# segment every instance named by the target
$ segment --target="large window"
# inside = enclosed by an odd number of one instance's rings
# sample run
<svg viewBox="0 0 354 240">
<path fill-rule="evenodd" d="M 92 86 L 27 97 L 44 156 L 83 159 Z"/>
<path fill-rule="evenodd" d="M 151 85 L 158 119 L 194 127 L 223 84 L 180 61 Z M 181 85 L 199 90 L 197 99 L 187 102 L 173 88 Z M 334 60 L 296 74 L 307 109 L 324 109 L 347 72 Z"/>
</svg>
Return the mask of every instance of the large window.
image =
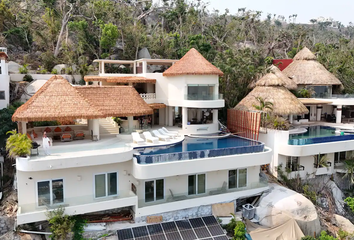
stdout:
<svg viewBox="0 0 354 240">
<path fill-rule="evenodd" d="M 0 100 L 6 100 L 5 97 L 5 91 L 0 91 Z"/>
<path fill-rule="evenodd" d="M 299 157 L 295 157 L 289 156 L 287 157 L 286 168 L 289 169 L 291 171 L 298 171 L 299 169 Z"/>
<path fill-rule="evenodd" d="M 187 118 L 188 122 L 187 123 L 188 125 L 197 124 L 208 124 L 213 123 L 213 109 L 204 109 L 188 108 L 188 113 Z"/>
<path fill-rule="evenodd" d="M 186 100 L 214 100 L 216 96 L 214 96 L 214 85 L 200 85 L 196 84 L 194 85 L 188 85 L 188 92 Z"/>
<path fill-rule="evenodd" d="M 115 171 L 111 173 L 107 173 L 97 174 L 95 176 L 95 198 L 99 198 L 104 197 L 117 195 L 118 193 L 118 175 Z"/>
<path fill-rule="evenodd" d="M 146 181 L 145 183 L 145 202 L 150 202 L 164 199 L 164 179 L 159 179 L 157 180 Z"/>
<path fill-rule="evenodd" d="M 39 206 L 44 206 L 63 203 L 65 201 L 64 200 L 63 179 L 57 179 L 53 180 L 48 180 L 37 182 L 38 205 Z"/>
<path fill-rule="evenodd" d="M 206 192 L 206 175 L 204 174 L 197 174 L 195 175 L 189 175 L 188 178 L 188 195 L 201 194 L 207 193 Z"/>
<path fill-rule="evenodd" d="M 241 169 L 229 170 L 229 181 L 228 186 L 229 184 L 229 189 L 247 187 L 247 168 L 245 168 Z"/>
<path fill-rule="evenodd" d="M 322 98 L 330 98 L 332 95 L 332 86 L 313 86 L 313 88 L 314 92 L 313 97 Z"/>
</svg>

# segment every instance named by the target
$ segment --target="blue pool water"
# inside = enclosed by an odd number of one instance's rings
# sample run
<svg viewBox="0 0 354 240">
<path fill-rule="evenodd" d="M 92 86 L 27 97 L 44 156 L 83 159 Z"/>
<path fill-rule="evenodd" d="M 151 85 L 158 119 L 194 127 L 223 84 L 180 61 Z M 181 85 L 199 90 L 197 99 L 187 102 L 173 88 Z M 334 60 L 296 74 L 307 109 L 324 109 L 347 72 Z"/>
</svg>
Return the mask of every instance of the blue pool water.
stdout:
<svg viewBox="0 0 354 240">
<path fill-rule="evenodd" d="M 264 149 L 264 144 L 260 142 L 233 136 L 218 139 L 212 138 L 194 138 L 186 137 L 184 141 L 176 144 L 159 147 L 147 148 L 141 148 L 135 149 L 140 153 L 137 155 L 138 163 L 145 164 L 161 162 L 185 160 L 192 159 L 213 157 L 256 152 L 262 152 Z"/>
<path fill-rule="evenodd" d="M 305 133 L 299 134 L 293 134 L 289 135 L 289 145 L 302 145 L 315 144 L 328 142 L 343 141 L 350 140 L 354 140 L 354 134 L 351 134 L 341 135 L 335 132 L 336 128 L 325 126 L 311 126 L 306 130 L 309 130 Z"/>
</svg>

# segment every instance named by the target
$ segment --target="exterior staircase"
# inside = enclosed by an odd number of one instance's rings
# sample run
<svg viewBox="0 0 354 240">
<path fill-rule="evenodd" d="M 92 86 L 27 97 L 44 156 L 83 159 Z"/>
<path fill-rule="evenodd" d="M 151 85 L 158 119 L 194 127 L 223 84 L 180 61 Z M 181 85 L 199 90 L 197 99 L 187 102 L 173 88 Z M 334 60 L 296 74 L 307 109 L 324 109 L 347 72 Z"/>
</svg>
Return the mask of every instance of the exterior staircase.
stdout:
<svg viewBox="0 0 354 240">
<path fill-rule="evenodd" d="M 112 120 L 114 119 L 109 118 L 105 118 L 103 119 L 99 119 L 99 127 L 100 135 L 109 135 L 113 134 L 115 135 L 119 134 L 119 130 L 118 125 Z"/>
</svg>

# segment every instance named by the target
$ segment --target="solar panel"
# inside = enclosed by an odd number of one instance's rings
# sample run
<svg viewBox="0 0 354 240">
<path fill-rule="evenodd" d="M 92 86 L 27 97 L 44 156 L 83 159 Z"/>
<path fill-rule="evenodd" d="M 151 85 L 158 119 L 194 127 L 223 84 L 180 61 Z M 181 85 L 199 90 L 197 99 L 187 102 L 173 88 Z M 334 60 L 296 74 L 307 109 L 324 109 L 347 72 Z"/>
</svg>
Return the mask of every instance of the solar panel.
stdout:
<svg viewBox="0 0 354 240">
<path fill-rule="evenodd" d="M 228 240 L 228 238 L 218 222 L 214 216 L 207 216 L 200 218 L 192 218 L 187 220 L 183 220 L 154 224 L 126 229 L 117 230 L 118 240 Z"/>
</svg>

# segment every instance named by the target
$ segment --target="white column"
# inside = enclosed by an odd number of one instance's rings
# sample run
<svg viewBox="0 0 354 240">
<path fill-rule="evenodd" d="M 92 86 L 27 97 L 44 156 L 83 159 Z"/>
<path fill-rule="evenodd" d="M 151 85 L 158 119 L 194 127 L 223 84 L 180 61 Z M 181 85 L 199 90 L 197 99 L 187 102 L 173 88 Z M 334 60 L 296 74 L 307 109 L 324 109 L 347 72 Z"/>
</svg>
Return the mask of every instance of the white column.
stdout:
<svg viewBox="0 0 354 240">
<path fill-rule="evenodd" d="M 317 106 L 316 120 L 319 121 L 321 121 L 322 110 L 322 106 Z"/>
<path fill-rule="evenodd" d="M 293 121 L 293 114 L 290 114 L 289 117 L 289 121 L 292 125 Z"/>
<path fill-rule="evenodd" d="M 92 129 L 94 137 L 95 135 L 97 136 L 97 140 L 101 139 L 100 138 L 99 131 L 99 119 L 93 119 L 92 122 Z"/>
<path fill-rule="evenodd" d="M 27 132 L 27 128 L 26 123 L 28 122 L 21 122 L 22 132 L 24 134 L 28 133 Z"/>
<path fill-rule="evenodd" d="M 105 69 L 104 62 L 102 62 L 102 74 L 105 74 Z"/>
<path fill-rule="evenodd" d="M 186 129 L 187 128 L 188 116 L 188 112 L 186 107 L 182 107 L 182 129 Z"/>
<path fill-rule="evenodd" d="M 128 129 L 130 133 L 133 132 L 134 128 L 134 123 L 133 116 L 128 116 Z"/>
<path fill-rule="evenodd" d="M 169 122 L 168 126 L 173 126 L 173 109 L 174 107 L 173 106 L 169 106 L 168 111 L 169 111 L 168 115 L 169 113 Z"/>
<path fill-rule="evenodd" d="M 148 62 L 144 61 L 142 63 L 142 73 L 145 74 L 147 73 L 147 63 Z"/>
<path fill-rule="evenodd" d="M 91 134 L 92 126 L 92 120 L 90 119 L 88 119 L 87 122 L 89 133 L 90 134 Z"/>
<path fill-rule="evenodd" d="M 133 69 L 133 74 L 136 74 L 136 62 L 134 60 Z"/>
<path fill-rule="evenodd" d="M 169 106 L 166 106 L 165 111 L 165 126 L 168 126 L 169 121 L 168 116 L 169 118 Z"/>
<path fill-rule="evenodd" d="M 336 123 L 341 123 L 342 111 L 342 105 L 337 105 L 336 118 Z"/>
<path fill-rule="evenodd" d="M 213 111 L 213 122 L 214 124 L 218 123 L 218 111 L 219 110 L 215 109 Z"/>
</svg>

